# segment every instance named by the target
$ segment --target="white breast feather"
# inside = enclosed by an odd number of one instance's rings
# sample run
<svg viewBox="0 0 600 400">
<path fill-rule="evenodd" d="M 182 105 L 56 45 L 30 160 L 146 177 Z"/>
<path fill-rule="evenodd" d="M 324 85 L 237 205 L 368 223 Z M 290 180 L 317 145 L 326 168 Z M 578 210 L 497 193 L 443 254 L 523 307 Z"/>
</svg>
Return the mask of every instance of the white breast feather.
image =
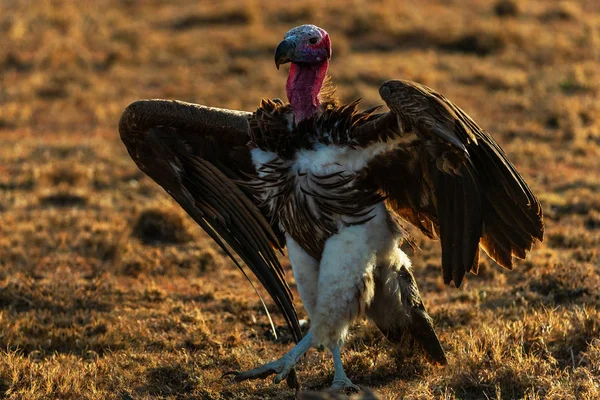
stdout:
<svg viewBox="0 0 600 400">
<path fill-rule="evenodd" d="M 365 148 L 358 147 L 353 149 L 346 146 L 328 145 L 316 144 L 316 150 L 301 149 L 297 152 L 297 156 L 293 166 L 294 170 L 301 173 L 310 172 L 317 174 L 328 174 L 342 170 L 356 172 L 363 168 L 376 156 L 382 153 L 393 150 L 398 144 L 402 143 L 402 139 L 399 139 L 391 141 L 375 143 Z"/>
<path fill-rule="evenodd" d="M 260 176 L 265 174 L 261 174 L 260 167 L 265 164 L 267 164 L 275 160 L 279 156 L 272 152 L 265 151 L 259 148 L 255 148 L 250 151 L 251 155 L 252 161 Z"/>
</svg>

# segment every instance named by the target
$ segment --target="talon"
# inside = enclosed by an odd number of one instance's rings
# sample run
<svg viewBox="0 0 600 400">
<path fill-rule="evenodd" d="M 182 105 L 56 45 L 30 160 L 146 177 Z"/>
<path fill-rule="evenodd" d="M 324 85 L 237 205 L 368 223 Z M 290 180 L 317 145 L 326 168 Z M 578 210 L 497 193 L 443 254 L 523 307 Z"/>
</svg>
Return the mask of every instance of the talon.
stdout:
<svg viewBox="0 0 600 400">
<path fill-rule="evenodd" d="M 241 372 L 232 370 L 233 371 L 228 371 L 222 374 L 221 379 L 223 379 L 232 375 L 234 376 L 234 378 L 240 374 L 240 373 Z"/>
<path fill-rule="evenodd" d="M 300 389 L 300 382 L 299 382 L 295 368 L 292 367 L 286 379 L 287 386 L 292 389 L 295 389 L 296 393 L 298 393 Z"/>
<path fill-rule="evenodd" d="M 235 376 L 234 381 L 239 382 L 246 380 L 261 379 L 265 379 L 269 376 L 278 373 L 275 369 L 269 367 L 263 366 L 250 371 L 240 373 Z"/>
</svg>

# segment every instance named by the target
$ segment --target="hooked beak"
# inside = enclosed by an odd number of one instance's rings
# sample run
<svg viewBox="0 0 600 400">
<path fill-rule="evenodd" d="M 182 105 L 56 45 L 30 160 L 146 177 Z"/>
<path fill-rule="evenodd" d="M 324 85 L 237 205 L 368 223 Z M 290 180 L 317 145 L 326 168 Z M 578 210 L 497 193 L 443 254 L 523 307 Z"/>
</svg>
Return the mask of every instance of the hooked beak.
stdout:
<svg viewBox="0 0 600 400">
<path fill-rule="evenodd" d="M 291 39 L 286 39 L 281 42 L 277 47 L 275 53 L 275 64 L 277 69 L 279 69 L 279 65 L 291 62 L 295 51 L 295 44 Z"/>
</svg>

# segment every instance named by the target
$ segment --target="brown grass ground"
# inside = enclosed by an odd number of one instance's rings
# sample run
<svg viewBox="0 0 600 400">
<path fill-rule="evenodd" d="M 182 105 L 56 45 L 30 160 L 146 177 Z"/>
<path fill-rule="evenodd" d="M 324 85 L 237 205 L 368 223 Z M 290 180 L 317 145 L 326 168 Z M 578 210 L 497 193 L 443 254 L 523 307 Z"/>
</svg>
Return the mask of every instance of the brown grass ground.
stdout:
<svg viewBox="0 0 600 400">
<path fill-rule="evenodd" d="M 219 378 L 225 370 L 250 368 L 279 356 L 293 344 L 279 316 L 280 339 L 273 339 L 258 300 L 242 276 L 172 200 L 134 166 L 117 137 L 116 124 L 123 107 L 137 98 L 174 98 L 222 107 L 253 110 L 261 97 L 284 97 L 285 68 L 278 72 L 273 66 L 272 51 L 286 30 L 298 24 L 312 21 L 331 33 L 335 50 L 330 72 L 343 99 L 363 98 L 365 106 L 381 103 L 376 90 L 383 80 L 398 77 L 416 80 L 436 88 L 464 108 L 496 137 L 542 200 L 546 217 L 546 240 L 510 273 L 483 259 L 480 276 L 470 276 L 461 289 L 445 288 L 441 281 L 439 244 L 417 237 L 422 250 L 412 255 L 418 282 L 450 361 L 446 367 L 431 366 L 412 347 L 393 349 L 369 323 L 354 328 L 343 355 L 349 376 L 357 383 L 375 389 L 383 398 L 506 399 L 519 398 L 600 399 L 600 102 L 600 3 L 595 0 L 570 1 L 530 0 L 523 2 L 475 0 L 459 1 L 388 0 L 227 1 L 213 7 L 210 2 L 101 0 L 87 6 L 82 1 L 0 1 L 0 394 L 9 399 L 288 398 L 294 394 L 284 386 L 273 386 L 270 381 L 232 384 Z M 334 369 L 326 352 L 312 351 L 302 362 L 299 371 L 304 390 L 320 390 L 330 383 Z M 305 315 L 296 295 L 300 316 Z"/>
</svg>

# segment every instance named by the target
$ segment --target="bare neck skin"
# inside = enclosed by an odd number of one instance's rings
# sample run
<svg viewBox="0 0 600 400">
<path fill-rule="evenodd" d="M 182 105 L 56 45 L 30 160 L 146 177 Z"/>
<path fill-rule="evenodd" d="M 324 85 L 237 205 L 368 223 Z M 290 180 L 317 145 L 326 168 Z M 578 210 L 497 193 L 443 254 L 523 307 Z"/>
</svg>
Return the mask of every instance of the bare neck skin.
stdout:
<svg viewBox="0 0 600 400">
<path fill-rule="evenodd" d="M 311 117 L 318 111 L 320 103 L 318 96 L 320 91 L 328 69 L 328 61 L 326 60 L 317 64 L 299 64 L 291 63 L 290 69 L 286 85 L 286 90 L 288 98 L 293 110 L 296 124 L 303 120 Z"/>
</svg>

